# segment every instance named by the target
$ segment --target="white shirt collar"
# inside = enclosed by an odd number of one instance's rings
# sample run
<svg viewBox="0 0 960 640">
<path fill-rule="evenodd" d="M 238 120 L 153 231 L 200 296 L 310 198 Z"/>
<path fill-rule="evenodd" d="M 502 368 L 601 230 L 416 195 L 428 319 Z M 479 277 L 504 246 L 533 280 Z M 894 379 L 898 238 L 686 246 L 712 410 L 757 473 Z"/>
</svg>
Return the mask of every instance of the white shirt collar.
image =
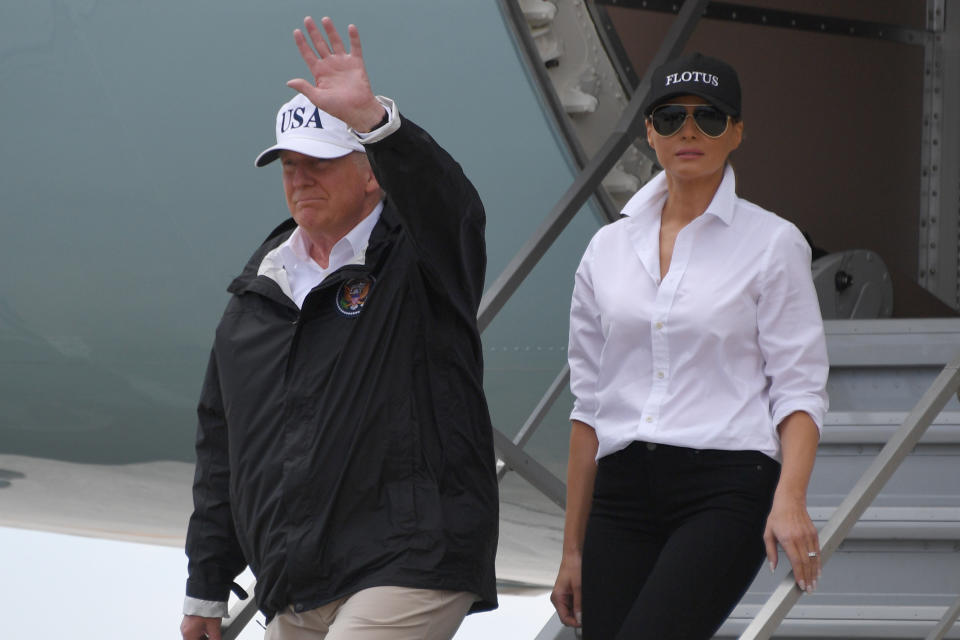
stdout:
<svg viewBox="0 0 960 640">
<path fill-rule="evenodd" d="M 298 307 L 302 307 L 303 302 L 311 290 L 318 285 L 331 273 L 348 264 L 364 264 L 366 251 L 372 232 L 380 218 L 383 210 L 383 200 L 375 206 L 374 210 L 337 242 L 331 250 L 327 269 L 322 267 L 309 255 L 309 239 L 298 225 L 287 240 L 265 256 L 258 270 L 258 275 L 265 275 L 275 281 L 281 289 Z"/>
<path fill-rule="evenodd" d="M 668 187 L 665 172 L 661 171 L 633 196 L 622 209 L 622 214 L 629 217 L 627 231 L 633 242 L 635 250 L 646 271 L 654 282 L 660 284 L 660 258 L 659 231 L 662 210 L 668 194 Z M 720 220 L 728 227 L 732 222 L 736 205 L 735 180 L 733 168 L 727 165 L 721 183 L 704 213 Z M 698 225 L 706 223 L 702 216 L 694 222 Z"/>
<path fill-rule="evenodd" d="M 380 218 L 383 208 L 383 201 L 380 201 L 371 212 L 353 228 L 331 248 L 327 271 L 332 271 L 350 262 L 363 262 L 365 252 L 373 229 Z M 290 267 L 303 263 L 312 264 L 318 269 L 322 269 L 310 256 L 310 240 L 299 226 L 294 229 L 291 235 L 278 249 L 285 266 Z"/>
<path fill-rule="evenodd" d="M 644 211 L 655 213 L 658 219 L 667 195 L 667 182 L 665 172 L 661 172 L 645 184 L 627 203 L 621 211 L 623 215 L 632 217 Z M 721 183 L 704 213 L 714 215 L 728 225 L 732 223 L 736 201 L 736 185 L 734 172 L 731 166 L 727 163 Z"/>
</svg>

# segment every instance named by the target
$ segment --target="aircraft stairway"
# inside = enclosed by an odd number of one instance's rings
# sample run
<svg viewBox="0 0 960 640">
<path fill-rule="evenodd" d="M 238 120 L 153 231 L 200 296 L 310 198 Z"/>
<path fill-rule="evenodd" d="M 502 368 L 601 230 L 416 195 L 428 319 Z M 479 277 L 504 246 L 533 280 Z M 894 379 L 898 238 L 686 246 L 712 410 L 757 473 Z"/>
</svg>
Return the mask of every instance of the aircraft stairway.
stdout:
<svg viewBox="0 0 960 640">
<path fill-rule="evenodd" d="M 955 619 L 960 591 L 960 405 L 955 387 L 944 410 L 938 415 L 826 563 L 816 593 L 801 596 L 773 634 L 748 637 L 845 639 L 895 639 L 960 638 L 960 625 L 953 622 L 937 636 L 934 630 L 952 608 Z M 808 509 L 822 535 L 827 522 L 897 431 L 941 369 L 935 362 L 960 354 L 960 324 L 950 320 L 899 321 L 862 321 L 857 330 L 863 351 L 851 349 L 850 325 L 827 321 L 828 345 L 833 363 L 829 384 L 832 406 L 826 420 L 808 496 Z M 740 638 L 790 570 L 782 551 L 774 575 L 765 566 L 715 638 Z M 559 640 L 577 637 L 553 618 L 536 640 Z M 923 341 L 942 350 L 940 359 L 920 349 L 903 349 L 913 341 Z"/>
<path fill-rule="evenodd" d="M 925 638 L 960 594 L 960 413 L 946 410 L 937 419 L 826 564 L 816 593 L 802 596 L 776 632 L 776 638 Z M 832 411 L 827 418 L 808 497 L 809 511 L 820 530 L 907 414 L 903 411 L 884 410 L 880 411 Z M 782 565 L 773 576 L 764 568 L 716 637 L 738 638 L 786 572 Z M 871 371 L 862 371 L 857 377 L 870 386 Z M 956 626 L 944 638 L 960 638 L 960 626 Z"/>
<path fill-rule="evenodd" d="M 960 624 L 955 623 L 960 602 L 960 407 L 954 386 L 949 401 L 849 531 L 828 559 L 816 593 L 801 596 L 775 630 L 756 634 L 750 625 L 787 580 L 790 565 L 782 554 L 775 574 L 764 568 L 716 637 L 829 638 L 960 638 Z M 501 8 L 541 95 L 544 110 L 551 113 L 581 173 L 549 216 L 550 221 L 566 220 L 561 204 L 574 211 L 593 191 L 603 219 L 615 221 L 620 205 L 656 168 L 644 144 L 632 144 L 640 134 L 634 96 L 649 89 L 624 54 L 605 6 L 618 4 L 635 8 L 671 3 L 591 2 L 583 0 L 501 0 Z M 809 510 L 823 536 L 831 517 L 848 500 L 885 449 L 948 364 L 960 354 L 960 319 L 896 319 L 888 320 L 827 320 L 826 325 L 831 365 L 829 388 L 831 403 L 808 496 Z M 671 7 L 677 16 L 653 60 L 665 59 L 681 49 L 700 16 L 741 9 L 767 22 L 759 8 L 691 0 Z M 577 637 L 553 616 L 536 640 L 557 640 Z M 943 30 L 943 3 L 927 2 L 931 16 L 942 22 L 928 22 L 929 31 Z M 830 303 L 834 318 L 857 317 Z M 877 305 L 878 317 L 891 315 L 886 302 Z M 936 307 L 912 305 L 918 316 Z"/>
</svg>

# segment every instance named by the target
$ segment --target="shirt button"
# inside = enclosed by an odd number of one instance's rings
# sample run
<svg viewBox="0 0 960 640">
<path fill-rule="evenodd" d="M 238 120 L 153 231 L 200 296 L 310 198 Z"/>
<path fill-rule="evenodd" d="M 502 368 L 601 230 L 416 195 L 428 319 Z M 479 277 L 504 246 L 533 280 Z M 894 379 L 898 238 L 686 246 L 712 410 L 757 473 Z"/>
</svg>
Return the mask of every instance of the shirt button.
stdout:
<svg viewBox="0 0 960 640">
<path fill-rule="evenodd" d="M 662 322 L 658 322 L 655 324 L 655 328 L 658 330 L 662 329 L 663 328 L 663 324 Z"/>
<path fill-rule="evenodd" d="M 648 423 L 652 423 L 653 422 L 653 418 L 649 416 L 646 418 L 646 422 Z"/>
<path fill-rule="evenodd" d="M 660 371 L 658 371 L 657 374 L 657 378 L 662 379 L 664 378 L 664 372 Z"/>
</svg>

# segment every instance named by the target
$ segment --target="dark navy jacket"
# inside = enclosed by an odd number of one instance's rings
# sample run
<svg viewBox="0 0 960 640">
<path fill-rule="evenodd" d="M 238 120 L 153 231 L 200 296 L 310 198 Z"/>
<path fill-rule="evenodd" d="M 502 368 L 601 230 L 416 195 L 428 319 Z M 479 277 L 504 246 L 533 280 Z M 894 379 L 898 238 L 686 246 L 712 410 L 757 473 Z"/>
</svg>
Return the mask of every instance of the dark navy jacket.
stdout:
<svg viewBox="0 0 960 640">
<path fill-rule="evenodd" d="M 295 225 L 290 219 L 272 233 L 228 289 L 232 295 L 218 328 L 200 400 L 194 502 L 186 543 L 189 560 L 188 597 L 225 601 L 233 578 L 248 564 L 257 578 L 257 605 L 269 618 L 288 604 L 305 611 L 367 587 L 388 585 L 476 592 L 474 612 L 496 607 L 494 566 L 498 520 L 498 494 L 490 420 L 482 388 L 482 353 L 476 318 L 485 273 L 484 212 L 480 199 L 458 164 L 419 127 L 405 119 L 398 131 L 366 148 L 377 178 L 388 195 L 382 215 L 372 233 L 364 265 L 345 265 L 312 290 L 299 310 L 271 278 L 256 273 L 264 256 L 288 238 Z"/>
</svg>

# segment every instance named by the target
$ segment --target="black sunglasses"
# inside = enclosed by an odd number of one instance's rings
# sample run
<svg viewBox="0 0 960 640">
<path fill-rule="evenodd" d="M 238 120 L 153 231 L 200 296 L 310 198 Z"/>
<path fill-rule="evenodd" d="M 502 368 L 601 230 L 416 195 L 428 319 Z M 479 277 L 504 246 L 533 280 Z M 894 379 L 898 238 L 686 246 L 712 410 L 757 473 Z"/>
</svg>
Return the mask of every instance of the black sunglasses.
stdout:
<svg viewBox="0 0 960 640">
<path fill-rule="evenodd" d="M 655 132 L 664 137 L 674 136 L 683 126 L 687 119 L 691 114 L 698 129 L 705 135 L 711 138 L 720 137 L 726 131 L 729 117 L 718 109 L 709 105 L 664 104 L 655 108 L 649 117 Z"/>
</svg>

